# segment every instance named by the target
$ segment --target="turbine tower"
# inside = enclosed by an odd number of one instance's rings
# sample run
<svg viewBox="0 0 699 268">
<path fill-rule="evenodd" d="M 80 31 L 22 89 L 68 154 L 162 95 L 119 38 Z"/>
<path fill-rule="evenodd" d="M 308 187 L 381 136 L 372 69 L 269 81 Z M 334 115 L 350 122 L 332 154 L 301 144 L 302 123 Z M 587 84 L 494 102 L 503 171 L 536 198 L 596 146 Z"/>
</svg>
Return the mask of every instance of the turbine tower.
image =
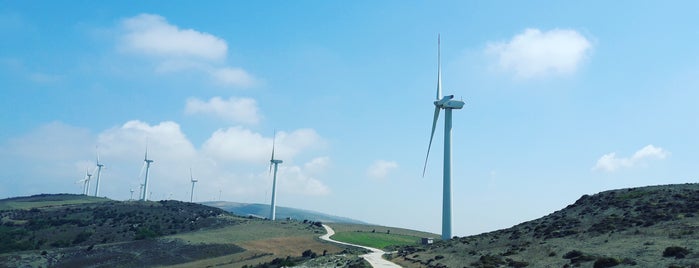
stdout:
<svg viewBox="0 0 699 268">
<path fill-rule="evenodd" d="M 147 148 L 146 146 L 145 158 L 144 156 L 145 168 L 145 177 L 143 194 L 141 199 L 142 201 L 146 201 L 148 200 L 148 196 L 145 194 L 148 193 L 148 182 L 149 168 L 152 162 L 153 164 L 154 160 L 152 160 L 148 159 L 147 154 Z"/>
<path fill-rule="evenodd" d="M 89 186 L 89 181 L 91 176 L 92 176 L 89 172 L 88 168 L 86 168 L 86 170 L 85 175 L 83 179 L 76 182 L 77 183 L 83 182 L 83 195 L 87 195 L 88 194 Z"/>
<path fill-rule="evenodd" d="M 190 197 L 190 202 L 193 202 L 193 195 L 195 183 L 198 181 L 197 179 L 193 178 L 192 171 L 191 167 L 190 170 L 190 178 L 192 185 Z"/>
<path fill-rule="evenodd" d="M 273 145 L 271 157 L 270 162 L 270 174 L 272 171 L 272 166 L 274 166 L 273 184 L 271 201 L 270 214 L 270 220 L 274 221 L 275 220 L 276 210 L 276 184 L 277 178 L 278 164 L 280 164 L 284 162 L 282 160 L 274 159 L 274 154 L 276 135 L 276 130 L 274 136 L 273 141 Z"/>
<path fill-rule="evenodd" d="M 133 196 L 134 190 L 132 189 L 130 189 L 130 197 L 129 201 L 133 200 Z"/>
<path fill-rule="evenodd" d="M 89 194 L 90 182 L 92 174 L 91 175 L 86 167 L 86 177 L 85 184 L 84 195 L 88 195 Z"/>
<path fill-rule="evenodd" d="M 459 100 L 453 100 L 454 95 L 450 95 L 442 97 L 441 78 L 441 61 L 440 38 L 438 35 L 438 75 L 436 99 L 434 102 L 435 108 L 430 138 L 425 163 L 423 170 L 423 178 L 425 173 L 430 150 L 440 110 L 445 109 L 444 145 L 443 190 L 442 223 L 442 240 L 450 240 L 452 236 L 452 227 L 451 210 L 452 204 L 451 193 L 451 163 L 451 143 L 452 121 L 452 110 L 457 109 L 462 109 L 465 103 Z"/>
<path fill-rule="evenodd" d="M 100 179 L 101 171 L 104 166 L 104 165 L 100 163 L 99 158 L 99 152 L 97 155 L 96 164 L 97 168 L 96 181 L 96 187 L 94 196 L 96 197 L 99 195 Z"/>
</svg>

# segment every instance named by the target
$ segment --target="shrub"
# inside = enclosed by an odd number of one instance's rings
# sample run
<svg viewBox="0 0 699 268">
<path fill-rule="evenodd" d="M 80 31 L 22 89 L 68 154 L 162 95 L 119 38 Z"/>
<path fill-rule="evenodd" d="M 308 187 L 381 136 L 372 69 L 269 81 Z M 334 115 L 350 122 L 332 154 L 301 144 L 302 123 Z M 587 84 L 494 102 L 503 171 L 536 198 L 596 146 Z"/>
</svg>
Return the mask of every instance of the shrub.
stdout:
<svg viewBox="0 0 699 268">
<path fill-rule="evenodd" d="M 663 257 L 674 257 L 677 259 L 684 258 L 689 252 L 689 250 L 683 247 L 675 246 L 670 246 L 665 249 L 663 253 Z"/>
<path fill-rule="evenodd" d="M 594 262 L 593 267 L 596 268 L 604 268 L 616 266 L 620 264 L 620 261 L 614 258 L 608 257 L 601 257 Z"/>
</svg>

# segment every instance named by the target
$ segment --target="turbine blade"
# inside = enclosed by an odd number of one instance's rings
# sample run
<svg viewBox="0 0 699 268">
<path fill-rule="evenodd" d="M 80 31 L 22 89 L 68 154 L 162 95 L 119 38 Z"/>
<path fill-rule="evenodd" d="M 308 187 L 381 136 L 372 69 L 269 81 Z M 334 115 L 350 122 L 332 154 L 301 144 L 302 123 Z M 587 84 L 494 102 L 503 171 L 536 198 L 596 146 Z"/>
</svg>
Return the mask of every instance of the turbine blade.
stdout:
<svg viewBox="0 0 699 268">
<path fill-rule="evenodd" d="M 146 166 L 146 162 L 144 162 L 137 178 L 140 179 L 142 176 L 144 172 Z"/>
<path fill-rule="evenodd" d="M 190 180 L 193 180 L 192 168 L 190 166 Z"/>
<path fill-rule="evenodd" d="M 440 100 L 442 98 L 441 73 L 441 46 L 440 35 L 438 35 L 438 76 L 437 87 L 436 100 Z"/>
<path fill-rule="evenodd" d="M 272 171 L 272 167 L 273 163 L 275 150 L 276 136 L 276 129 L 274 130 L 273 141 L 273 146 L 271 155 L 270 164 L 269 173 L 271 176 Z"/>
<path fill-rule="evenodd" d="M 100 160 L 98 146 L 96 146 L 96 162 L 98 166 L 100 164 Z"/>
<path fill-rule="evenodd" d="M 276 130 L 274 130 L 273 141 L 273 147 L 272 149 L 271 160 L 274 160 L 275 145 L 276 139 Z"/>
<path fill-rule="evenodd" d="M 440 111 L 440 107 L 436 106 L 435 107 L 434 118 L 433 120 L 431 134 L 426 157 L 422 175 L 423 179 L 426 171 L 427 163 L 428 160 L 431 147 L 431 143 L 432 143 L 436 127 L 436 126 Z"/>
</svg>

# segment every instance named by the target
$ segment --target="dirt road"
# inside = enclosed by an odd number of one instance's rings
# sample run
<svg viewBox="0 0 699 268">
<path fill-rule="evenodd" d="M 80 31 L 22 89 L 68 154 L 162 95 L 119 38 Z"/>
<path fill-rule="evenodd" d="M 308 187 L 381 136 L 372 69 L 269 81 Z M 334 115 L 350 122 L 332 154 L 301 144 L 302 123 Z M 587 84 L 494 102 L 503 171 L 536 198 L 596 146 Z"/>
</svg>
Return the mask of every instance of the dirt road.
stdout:
<svg viewBox="0 0 699 268">
<path fill-rule="evenodd" d="M 364 259 L 368 261 L 373 267 L 402 267 L 398 265 L 382 258 L 382 257 L 386 252 L 379 249 L 358 245 L 332 240 L 330 237 L 335 234 L 334 230 L 326 225 L 322 225 L 326 230 L 327 234 L 320 236 L 320 240 L 321 239 L 335 243 L 341 244 L 363 248 L 373 252 L 367 254 L 361 255 Z"/>
</svg>

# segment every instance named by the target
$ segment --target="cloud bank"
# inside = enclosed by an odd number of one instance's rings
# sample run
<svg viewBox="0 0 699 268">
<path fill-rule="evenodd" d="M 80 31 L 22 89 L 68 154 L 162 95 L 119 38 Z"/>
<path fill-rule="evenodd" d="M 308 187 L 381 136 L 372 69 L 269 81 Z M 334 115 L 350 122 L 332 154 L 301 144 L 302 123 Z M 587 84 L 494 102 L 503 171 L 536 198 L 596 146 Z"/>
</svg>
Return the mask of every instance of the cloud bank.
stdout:
<svg viewBox="0 0 699 268">
<path fill-rule="evenodd" d="M 630 157 L 617 157 L 615 152 L 609 153 L 604 155 L 598 159 L 596 164 L 592 169 L 607 172 L 613 172 L 623 168 L 630 168 L 638 165 L 647 160 L 655 159 L 660 160 L 665 158 L 670 155 L 670 152 L 660 147 L 656 147 L 652 144 L 644 147 L 637 151 Z"/>
<path fill-rule="evenodd" d="M 138 193 L 139 185 L 144 180 L 142 170 L 146 145 L 148 149 L 148 158 L 156 161 L 151 165 L 149 181 L 154 200 L 169 199 L 189 200 L 189 169 L 192 168 L 194 177 L 199 178 L 194 197 L 195 201 L 216 200 L 221 190 L 222 199 L 246 202 L 264 202 L 265 194 L 270 191 L 272 178 L 268 171 L 273 139 L 239 126 L 216 131 L 199 147 L 193 145 L 176 122 L 168 121 L 152 124 L 137 120 L 132 121 L 92 134 L 83 129 L 56 122 L 45 125 L 1 147 L 0 153 L 3 159 L 12 159 L 19 170 L 25 170 L 20 179 L 7 182 L 13 188 L 5 190 L 18 194 L 32 194 L 48 192 L 82 193 L 82 184 L 76 182 L 84 177 L 86 169 L 94 170 L 96 154 L 100 153 L 100 161 L 105 165 L 100 184 L 101 195 L 116 199 L 129 199 L 131 189 Z M 277 132 L 276 153 L 284 162 L 280 167 L 278 180 L 280 193 L 287 195 L 308 196 L 328 195 L 331 191 L 321 179 L 330 161 L 327 156 L 317 156 L 317 149 L 322 149 L 323 139 L 313 129 L 299 129 Z"/>
<path fill-rule="evenodd" d="M 528 28 L 508 41 L 489 43 L 486 48 L 486 54 L 494 56 L 498 68 L 504 71 L 513 72 L 516 77 L 524 79 L 549 76 L 570 74 L 575 72 L 589 53 L 592 47 L 591 42 L 577 31 L 568 29 L 556 29 L 542 32 L 540 29 Z"/>
</svg>

